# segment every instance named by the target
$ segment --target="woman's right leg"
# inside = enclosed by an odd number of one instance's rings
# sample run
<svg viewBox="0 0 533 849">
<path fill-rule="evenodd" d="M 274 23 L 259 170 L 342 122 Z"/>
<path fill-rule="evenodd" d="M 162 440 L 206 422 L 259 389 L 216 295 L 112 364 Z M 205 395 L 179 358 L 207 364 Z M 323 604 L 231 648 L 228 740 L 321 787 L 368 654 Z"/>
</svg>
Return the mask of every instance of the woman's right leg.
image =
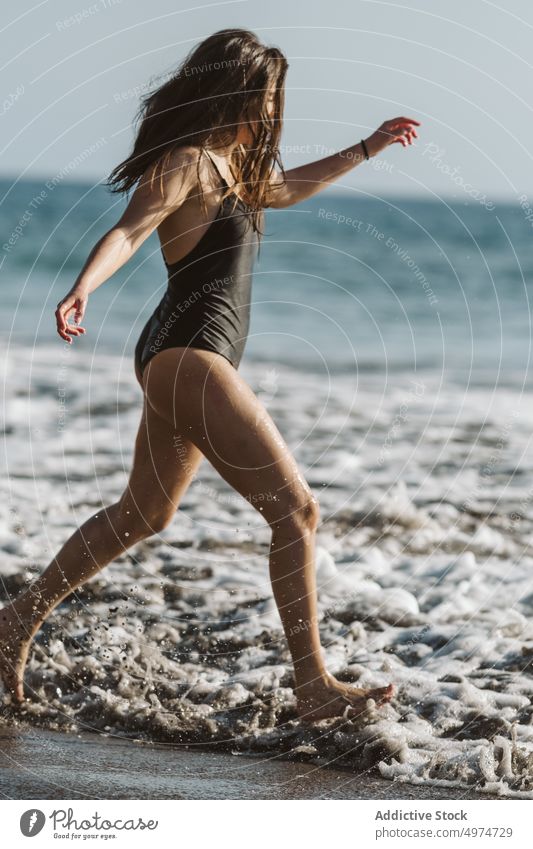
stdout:
<svg viewBox="0 0 533 849">
<path fill-rule="evenodd" d="M 281 435 L 263 405 L 229 362 L 219 354 L 195 349 L 173 348 L 161 352 L 151 360 L 145 372 L 144 386 L 147 399 L 160 416 L 194 442 L 223 478 L 258 510 L 271 527 L 270 574 L 273 590 L 294 665 L 297 701 L 300 714 L 310 721 L 342 713 L 351 705 L 357 714 L 366 707 L 366 698 L 372 698 L 379 703 L 390 699 L 393 686 L 364 689 L 349 686 L 336 680 L 325 668 L 320 644 L 317 615 L 314 558 L 315 532 L 318 520 L 318 505 Z"/>
<path fill-rule="evenodd" d="M 53 609 L 67 596 L 131 546 L 159 532 L 169 524 L 202 459 L 200 450 L 159 416 L 145 400 L 134 451 L 133 464 L 127 487 L 118 501 L 99 510 L 71 535 L 39 578 L 9 605 L 0 610 L 0 674 L 6 687 L 18 703 L 23 699 L 23 673 L 32 639 Z"/>
</svg>

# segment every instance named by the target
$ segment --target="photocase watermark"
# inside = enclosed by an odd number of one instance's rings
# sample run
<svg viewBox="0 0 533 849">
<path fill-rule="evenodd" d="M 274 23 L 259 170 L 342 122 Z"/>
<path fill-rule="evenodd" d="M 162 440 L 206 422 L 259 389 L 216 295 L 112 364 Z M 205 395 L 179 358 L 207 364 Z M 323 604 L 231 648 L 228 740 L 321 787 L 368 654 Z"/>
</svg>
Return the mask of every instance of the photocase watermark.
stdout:
<svg viewBox="0 0 533 849">
<path fill-rule="evenodd" d="M 201 480 L 195 475 L 194 484 L 194 488 L 220 504 L 234 504 L 240 501 L 242 497 L 235 493 L 232 492 L 228 493 L 221 493 L 216 488 Z"/>
<path fill-rule="evenodd" d="M 3 115 L 7 113 L 18 99 L 24 95 L 25 89 L 24 85 L 22 83 L 17 86 L 14 93 L 9 93 L 4 99 L 1 103 L 0 108 L 0 115 Z"/>
<path fill-rule="evenodd" d="M 45 182 L 44 187 L 39 192 L 34 195 L 12 231 L 8 239 L 3 243 L 2 248 L 5 253 L 10 253 L 24 233 L 26 228 L 32 219 L 37 210 L 56 187 L 82 163 L 95 152 L 103 147 L 108 142 L 104 137 L 100 137 L 94 143 L 83 149 L 83 151 L 71 160 L 51 178 Z"/>
<path fill-rule="evenodd" d="M 533 209 L 530 203 L 527 195 L 523 194 L 518 197 L 520 207 L 523 211 L 525 220 L 529 222 L 533 228 Z"/>
<path fill-rule="evenodd" d="M 332 221 L 339 225 L 349 226 L 363 233 L 364 228 L 367 223 L 363 220 L 351 217 L 333 210 L 327 210 L 322 207 L 318 211 L 318 217 L 328 221 Z"/>
<path fill-rule="evenodd" d="M 32 837 L 40 833 L 49 819 L 54 833 L 54 838 L 67 838 L 73 840 L 79 839 L 84 841 L 88 838 L 99 838 L 105 840 L 118 837 L 114 832 L 149 831 L 155 831 L 158 827 L 160 821 L 151 819 L 145 821 L 142 816 L 112 819 L 102 815 L 96 811 L 90 817 L 84 816 L 75 819 L 74 808 L 62 809 L 54 809 L 47 817 L 41 809 L 31 808 L 23 813 L 20 819 L 20 830 L 25 837 Z"/>
<path fill-rule="evenodd" d="M 511 431 L 520 412 L 514 409 L 510 415 L 509 420 L 505 422 L 500 432 L 493 451 L 480 471 L 480 480 L 462 503 L 460 509 L 467 511 L 472 509 L 474 500 L 480 496 L 484 487 L 486 480 L 492 476 L 495 468 L 507 443 L 509 434 Z"/>
<path fill-rule="evenodd" d="M 259 387 L 256 393 L 257 397 L 261 400 L 263 404 L 266 404 L 275 398 L 279 389 L 279 376 L 276 369 L 269 369 L 263 378 L 259 382 Z"/>
<path fill-rule="evenodd" d="M 309 156 L 325 157 L 338 154 L 341 158 L 359 160 L 359 158 L 355 152 L 350 150 L 338 150 L 338 148 L 328 147 L 323 144 L 313 143 L 304 143 L 306 144 L 278 145 L 277 150 L 283 156 L 290 154 L 295 154 Z M 364 158 L 359 161 L 366 161 L 366 166 L 378 171 L 385 171 L 392 172 L 394 165 L 383 157 L 373 156 L 367 162 Z M 272 149 L 268 144 L 264 146 L 268 150 Z"/>
<path fill-rule="evenodd" d="M 19 567 L 20 574 L 26 570 L 27 576 L 23 579 L 26 586 L 22 589 L 22 593 L 28 593 L 32 598 L 35 603 L 32 607 L 33 613 L 38 612 L 39 606 L 38 602 L 42 600 L 42 594 L 37 584 L 39 577 L 35 572 L 37 568 L 34 560 L 31 556 L 31 541 L 29 537 L 22 518 L 20 514 L 19 507 L 15 504 L 11 503 L 9 510 L 13 521 L 13 533 L 22 540 L 18 555 L 21 560 Z M 9 598 L 8 603 L 11 604 L 15 599 Z"/>
<path fill-rule="evenodd" d="M 486 195 L 467 182 L 460 173 L 460 166 L 452 166 L 444 160 L 446 150 L 433 142 L 429 142 L 424 146 L 423 156 L 427 156 L 430 162 L 435 165 L 438 169 L 452 180 L 463 192 L 479 202 L 483 206 L 490 211 L 495 210 L 495 204 L 487 199 Z"/>
<path fill-rule="evenodd" d="M 253 506 L 261 505 L 255 508 L 260 512 L 264 511 L 263 510 L 262 504 L 279 501 L 279 496 L 269 491 L 241 494 L 237 492 L 223 493 L 219 492 L 213 487 L 196 477 L 194 484 L 195 488 L 219 503 L 234 504 L 241 502 L 243 499 Z"/>
<path fill-rule="evenodd" d="M 195 480 L 197 477 L 197 473 L 191 464 L 188 459 L 189 454 L 187 446 L 184 443 L 183 437 L 179 434 L 175 434 L 173 438 L 173 445 L 175 449 L 181 466 L 187 473 L 191 475 L 191 480 Z"/>
<path fill-rule="evenodd" d="M 46 181 L 45 186 L 50 192 L 55 188 L 81 164 L 93 154 L 99 150 L 107 144 L 107 139 L 102 136 L 85 148 L 57 172 L 50 180 Z"/>
<path fill-rule="evenodd" d="M 81 835 L 75 835 L 75 831 L 103 831 L 108 833 L 114 830 L 119 831 L 155 830 L 158 826 L 158 820 L 152 820 L 144 821 L 142 817 L 136 817 L 124 819 L 111 820 L 96 812 L 90 818 L 78 819 L 74 819 L 74 810 L 71 808 L 67 809 L 56 809 L 50 814 L 49 819 L 51 819 L 54 831 L 60 828 L 69 832 L 73 838 Z"/>
<path fill-rule="evenodd" d="M 220 290 L 232 283 L 233 279 L 233 274 L 222 278 L 215 278 L 211 281 L 207 282 L 202 285 L 201 290 L 193 290 L 189 296 L 177 303 L 173 311 L 169 314 L 149 349 L 151 353 L 158 353 L 165 341 L 168 337 L 172 328 L 181 315 L 183 315 L 189 308 L 200 300 L 204 296 Z"/>
<path fill-rule="evenodd" d="M 521 500 L 517 509 L 512 511 L 509 517 L 509 522 L 507 528 L 508 531 L 515 531 L 518 525 L 526 516 L 526 511 L 533 500 L 533 485 Z"/>
<path fill-rule="evenodd" d="M 420 631 L 415 634 L 410 638 L 402 644 L 402 646 L 409 647 L 415 645 L 422 640 L 425 634 L 433 627 L 429 624 L 425 624 L 420 630 Z"/>
<path fill-rule="evenodd" d="M 150 89 L 151 87 L 149 83 L 142 83 L 122 91 L 113 93 L 113 99 L 115 103 L 123 102 L 135 97 L 136 98 Z"/>
<path fill-rule="evenodd" d="M 46 822 L 45 814 L 40 809 L 29 809 L 23 813 L 20 819 L 20 829 L 23 835 L 27 837 L 31 837 L 40 833 Z"/>
<path fill-rule="evenodd" d="M 322 207 L 318 211 L 318 217 L 333 222 L 338 225 L 348 226 L 384 244 L 390 250 L 410 269 L 421 286 L 429 302 L 433 306 L 438 303 L 438 299 L 431 287 L 427 277 L 407 251 L 395 239 L 379 229 L 375 224 L 352 217 L 340 212 Z"/>
<path fill-rule="evenodd" d="M 366 231 L 371 237 L 383 242 L 383 244 L 395 254 L 404 263 L 411 269 L 415 277 L 422 287 L 429 302 L 432 306 L 438 303 L 438 299 L 433 291 L 427 278 L 413 258 L 410 255 L 394 238 L 390 236 L 386 238 L 386 234 L 373 225 L 369 224 Z"/>
<path fill-rule="evenodd" d="M 237 492 L 221 493 L 216 488 L 198 478 L 198 472 L 193 469 L 188 459 L 188 450 L 180 434 L 176 434 L 173 438 L 173 444 L 177 454 L 178 459 L 183 469 L 190 475 L 191 481 L 197 491 L 200 491 L 214 501 L 220 503 L 235 504 L 240 502 L 244 499 L 254 506 L 279 500 L 279 495 L 270 491 L 264 491 L 242 494 Z M 261 512 L 263 508 L 260 506 L 256 508 Z"/>
<path fill-rule="evenodd" d="M 292 626 L 287 635 L 292 636 L 303 631 L 308 631 L 317 625 L 323 624 L 332 618 L 336 618 L 339 611 L 345 611 L 350 604 L 358 600 L 359 596 L 359 592 L 353 592 L 343 596 L 343 597 L 319 611 L 316 617 L 312 617 L 307 619 L 300 619 L 296 625 Z M 407 646 L 413 645 L 421 640 L 424 634 L 431 629 L 431 625 L 425 625 L 420 631 L 403 644 Z M 354 618 L 354 622 L 360 621 Z"/>
<path fill-rule="evenodd" d="M 411 387 L 405 400 L 401 403 L 398 411 L 395 415 L 384 440 L 377 461 L 379 465 L 383 465 L 391 451 L 394 441 L 397 437 L 399 431 L 408 420 L 409 410 L 415 402 L 425 394 L 425 384 L 419 381 L 411 380 Z"/>
<path fill-rule="evenodd" d="M 365 162 L 366 166 L 378 171 L 384 171 L 391 172 L 394 164 L 382 157 L 374 156 L 367 160 L 365 158 L 361 159 L 355 152 L 348 149 L 349 150 L 339 151 L 339 155 L 343 158 L 350 159 L 357 159 L 363 162 Z"/>
<path fill-rule="evenodd" d="M 98 14 L 99 12 L 104 11 L 121 4 L 123 0 L 99 0 L 88 7 L 86 7 L 63 19 L 56 20 L 55 25 L 57 31 L 64 31 L 82 23 Z"/>
<path fill-rule="evenodd" d="M 160 86 L 174 75 L 175 71 L 173 70 L 154 77 L 152 77 L 148 80 L 124 90 L 113 93 L 113 99 L 115 103 L 126 101 L 132 98 L 136 98 L 145 93 L 152 90 L 152 88 Z"/>
<path fill-rule="evenodd" d="M 345 611 L 349 605 L 358 600 L 359 596 L 359 592 L 352 592 L 324 608 L 316 616 L 309 619 L 300 619 L 296 625 L 292 626 L 288 633 L 289 637 L 304 631 L 308 631 L 317 625 L 325 623 L 332 618 L 336 618 L 339 611 Z M 424 636 L 432 627 L 430 624 L 426 624 L 416 633 L 401 645 L 408 647 L 414 645 L 422 640 Z M 354 618 L 354 622 L 360 621 Z"/>
<path fill-rule="evenodd" d="M 249 65 L 252 60 L 247 58 L 248 59 L 233 59 L 216 61 L 197 66 L 186 66 L 183 68 L 183 72 L 187 77 L 210 72 L 223 70 L 236 67 Z"/>
<path fill-rule="evenodd" d="M 11 251 L 23 234 L 25 229 L 32 219 L 35 212 L 48 195 L 47 191 L 43 189 L 40 193 L 34 195 L 23 214 L 20 217 L 15 227 L 11 233 L 8 239 L 3 245 L 3 249 L 5 253 L 10 253 Z"/>
<path fill-rule="evenodd" d="M 61 355 L 63 360 L 59 368 L 57 382 L 58 413 L 57 420 L 57 425 L 58 433 L 64 433 L 67 414 L 67 390 L 68 386 L 67 375 L 67 366 L 68 358 L 71 354 L 71 347 L 68 343 L 63 346 Z"/>
</svg>

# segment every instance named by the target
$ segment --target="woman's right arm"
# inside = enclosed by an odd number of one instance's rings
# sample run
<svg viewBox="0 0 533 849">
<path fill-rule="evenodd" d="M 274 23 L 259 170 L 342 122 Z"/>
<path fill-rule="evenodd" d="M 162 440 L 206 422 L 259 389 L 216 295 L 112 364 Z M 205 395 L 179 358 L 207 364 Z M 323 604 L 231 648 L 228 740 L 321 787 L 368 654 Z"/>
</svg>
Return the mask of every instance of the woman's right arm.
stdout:
<svg viewBox="0 0 533 849">
<path fill-rule="evenodd" d="M 197 151 L 192 148 L 181 148 L 175 151 L 162 180 L 156 176 L 151 187 L 151 179 L 155 165 L 151 166 L 141 180 L 119 221 L 94 245 L 72 288 L 58 305 L 55 313 L 58 333 L 66 342 L 72 343 L 72 337 L 86 332 L 79 324 L 84 316 L 89 295 L 124 265 L 165 218 L 180 206 L 194 187 L 197 179 L 196 174 Z M 69 317 L 73 311 L 75 325 L 69 324 Z"/>
</svg>

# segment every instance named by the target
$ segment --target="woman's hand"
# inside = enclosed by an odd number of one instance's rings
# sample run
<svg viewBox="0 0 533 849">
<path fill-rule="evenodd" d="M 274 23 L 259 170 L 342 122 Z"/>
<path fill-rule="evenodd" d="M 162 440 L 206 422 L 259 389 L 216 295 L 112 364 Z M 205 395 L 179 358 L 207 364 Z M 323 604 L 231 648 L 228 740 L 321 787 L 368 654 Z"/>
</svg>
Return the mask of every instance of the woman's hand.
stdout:
<svg viewBox="0 0 533 849">
<path fill-rule="evenodd" d="M 74 287 L 58 305 L 55 313 L 57 325 L 57 330 L 59 335 L 70 344 L 72 343 L 72 336 L 78 336 L 86 332 L 84 328 L 79 325 L 84 315 L 88 299 L 88 295 L 87 291 L 78 287 Z M 68 323 L 69 314 L 74 310 L 74 318 L 75 326 Z"/>
<path fill-rule="evenodd" d="M 412 125 L 420 126 L 420 122 L 416 120 L 403 117 L 399 117 L 384 122 L 370 137 L 365 140 L 370 158 L 374 156 L 393 143 L 400 143 L 405 147 L 411 144 L 413 137 L 417 138 L 418 134 Z"/>
</svg>

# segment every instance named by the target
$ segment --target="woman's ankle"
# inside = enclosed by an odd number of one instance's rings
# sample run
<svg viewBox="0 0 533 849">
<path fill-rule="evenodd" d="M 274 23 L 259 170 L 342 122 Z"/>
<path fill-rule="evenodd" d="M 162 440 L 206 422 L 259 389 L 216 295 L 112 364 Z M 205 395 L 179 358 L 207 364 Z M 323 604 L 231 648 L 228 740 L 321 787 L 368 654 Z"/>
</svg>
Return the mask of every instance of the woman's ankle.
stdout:
<svg viewBox="0 0 533 849">
<path fill-rule="evenodd" d="M 38 608 L 36 602 L 32 597 L 26 599 L 26 592 L 0 611 L 0 620 L 4 615 L 9 621 L 9 625 L 13 628 L 17 628 L 24 631 L 28 637 L 32 636 L 38 631 L 44 620 L 42 613 Z"/>
<path fill-rule="evenodd" d="M 320 688 L 329 686 L 331 682 L 331 676 L 325 667 L 313 667 L 299 666 L 295 664 L 295 693 L 303 693 Z"/>
</svg>

